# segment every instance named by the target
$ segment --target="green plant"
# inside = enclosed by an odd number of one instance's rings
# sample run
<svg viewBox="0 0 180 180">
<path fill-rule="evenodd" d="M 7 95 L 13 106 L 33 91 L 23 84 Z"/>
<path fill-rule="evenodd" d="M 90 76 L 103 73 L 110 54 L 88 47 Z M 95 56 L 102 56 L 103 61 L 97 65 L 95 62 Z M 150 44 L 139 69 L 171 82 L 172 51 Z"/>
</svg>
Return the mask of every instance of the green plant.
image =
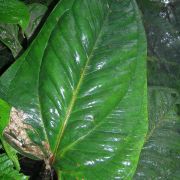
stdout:
<svg viewBox="0 0 180 180">
<path fill-rule="evenodd" d="M 19 171 L 14 169 L 14 167 L 13 163 L 5 153 L 1 154 L 0 155 L 0 179 L 13 180 L 24 180 L 28 179 L 28 177 L 20 173 L 19 172 Z"/>
<path fill-rule="evenodd" d="M 150 85 L 148 90 L 149 120 L 149 130 L 147 126 L 147 100 L 146 65 L 146 40 L 139 10 L 134 0 L 126 0 L 122 1 L 114 0 L 68 0 L 61 0 L 51 13 L 37 36 L 28 48 L 0 78 L 0 97 L 4 100 L 0 101 L 0 111 L 3 112 L 0 127 L 4 139 L 12 145 L 19 153 L 36 160 L 44 160 L 47 170 L 55 169 L 60 179 L 135 179 L 179 178 L 179 163 L 176 159 L 179 149 L 178 134 L 179 126 L 179 91 L 162 85 L 158 78 L 153 78 L 154 74 L 157 75 L 157 70 L 152 68 L 152 64 L 161 61 L 169 62 L 169 59 L 161 58 L 162 53 L 156 58 L 153 53 L 148 55 L 148 72 Z M 151 10 L 151 3 L 138 0 L 139 5 L 143 7 L 144 19 L 151 17 L 146 7 L 155 14 L 159 7 L 155 5 Z M 31 22 L 34 22 L 33 15 L 41 17 L 47 9 L 43 6 L 36 9 L 36 3 L 29 8 L 35 11 L 31 13 Z M 34 27 L 31 23 L 24 32 L 29 40 L 40 20 Z M 17 157 L 7 151 L 8 156 L 18 168 Z M 148 39 L 148 46 L 152 41 Z M 166 128 L 171 135 L 167 135 Z M 167 166 L 155 166 L 165 164 Z M 172 142 L 173 137 L 177 140 Z"/>
<path fill-rule="evenodd" d="M 13 24 L 19 24 L 22 28 L 24 31 L 27 27 L 29 22 L 29 15 L 27 7 L 21 2 L 16 0 L 12 0 L 8 1 L 4 0 L 0 0 L 0 22 L 8 23 Z"/>
<path fill-rule="evenodd" d="M 0 41 L 4 43 L 11 51 L 14 57 L 16 58 L 20 53 L 23 49 L 22 42 L 25 38 L 28 40 L 33 36 L 34 32 L 39 24 L 41 20 L 47 9 L 48 8 L 44 5 L 39 3 L 34 3 L 25 5 L 25 4 L 17 0 L 8 0 L 10 1 L 5 0 L 1 0 L 0 3 Z"/>
<path fill-rule="evenodd" d="M 149 130 L 145 142 L 144 147 L 141 154 L 138 168 L 134 179 L 145 179 L 146 177 L 150 177 L 153 179 L 157 179 L 155 178 L 160 177 L 166 180 L 166 177 L 171 177 L 174 179 L 179 179 L 180 175 L 179 171 L 180 165 L 179 160 L 177 156 L 180 148 L 179 140 L 179 136 L 180 120 L 178 113 L 177 104 L 179 104 L 179 96 L 178 92 L 174 90 L 169 88 L 159 87 L 156 86 L 149 88 Z"/>
<path fill-rule="evenodd" d="M 180 74 L 180 66 L 179 61 L 180 55 L 179 51 L 180 45 L 179 41 L 180 15 L 180 2 L 175 0 L 173 3 L 162 3 L 163 1 L 155 2 L 138 0 L 139 5 L 143 13 L 143 17 L 146 30 L 148 46 L 148 98 L 149 128 L 144 146 L 142 150 L 138 166 L 134 178 L 139 180 L 144 179 L 180 179 L 180 164 L 179 159 L 180 145 L 179 140 L 180 136 L 179 132 L 180 128 L 180 100 L 179 96 L 180 90 L 179 86 Z"/>
<path fill-rule="evenodd" d="M 99 173 L 106 167 L 110 170 L 104 173 L 104 177 L 127 176 L 131 177 L 136 168 L 139 154 L 145 138 L 147 124 L 146 101 L 146 84 L 145 67 L 146 49 L 145 36 L 139 15 L 139 11 L 135 2 L 129 0 L 122 2 L 114 1 L 110 2 L 106 1 L 83 1 L 62 1 L 57 5 L 39 34 L 29 48 L 1 78 L 1 97 L 14 107 L 11 125 L 13 123 L 23 131 L 23 125 L 16 118 L 22 118 L 27 115 L 24 130 L 25 132 L 26 128 L 29 136 L 21 137 L 23 141 L 31 144 L 19 144 L 14 142 L 19 141 L 18 134 L 15 134 L 16 140 L 13 139 L 12 130 L 17 131 L 12 127 L 8 127 L 5 131 L 5 137 L 11 143 L 13 143 L 19 151 L 27 156 L 39 159 L 45 159 L 47 166 L 54 166 L 60 177 L 94 178 L 103 175 Z M 140 102 L 138 96 L 144 94 Z M 123 33 L 126 26 L 128 29 L 127 33 Z M 119 171 L 125 167 L 127 167 L 123 172 Z M 111 164 L 120 162 L 117 166 Z M 128 102 L 133 103 L 130 108 Z M 138 124 L 138 129 L 133 125 Z M 129 148 L 134 149 L 134 151 L 129 151 Z M 14 117 L 17 113 L 19 117 Z M 16 92 L 16 96 L 12 95 Z M 72 173 L 65 173 L 69 171 Z"/>
</svg>

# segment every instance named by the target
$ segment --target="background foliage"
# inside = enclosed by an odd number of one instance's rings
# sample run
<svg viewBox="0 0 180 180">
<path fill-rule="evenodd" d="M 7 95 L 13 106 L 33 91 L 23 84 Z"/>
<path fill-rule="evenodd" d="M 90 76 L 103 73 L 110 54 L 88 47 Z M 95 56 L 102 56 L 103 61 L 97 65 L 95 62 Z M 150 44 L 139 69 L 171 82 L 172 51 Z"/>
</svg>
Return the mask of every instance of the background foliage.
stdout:
<svg viewBox="0 0 180 180">
<path fill-rule="evenodd" d="M 138 2 L 143 14 L 144 25 L 145 25 L 148 42 L 148 89 L 149 99 L 148 97 L 149 106 L 148 110 L 149 114 L 149 131 L 140 158 L 139 164 L 134 179 L 145 179 L 149 178 L 154 179 L 180 179 L 180 162 L 179 158 L 180 146 L 180 93 L 180 40 L 180 3 L 178 0 L 168 1 L 148 1 L 138 0 Z"/>
</svg>

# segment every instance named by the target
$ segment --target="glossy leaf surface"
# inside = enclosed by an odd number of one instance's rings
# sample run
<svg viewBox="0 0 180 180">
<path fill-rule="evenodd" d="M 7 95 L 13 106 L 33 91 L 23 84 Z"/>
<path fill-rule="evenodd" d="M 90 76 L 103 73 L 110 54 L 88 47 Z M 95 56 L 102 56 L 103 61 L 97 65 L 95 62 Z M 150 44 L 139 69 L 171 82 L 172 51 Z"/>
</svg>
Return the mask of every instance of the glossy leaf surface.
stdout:
<svg viewBox="0 0 180 180">
<path fill-rule="evenodd" d="M 19 24 L 22 28 L 24 31 L 27 26 L 28 26 L 29 20 L 29 15 L 28 8 L 25 6 L 26 5 L 18 0 L 0 0 L 0 22 L 2 23 Z"/>
<path fill-rule="evenodd" d="M 28 177 L 20 173 L 16 170 L 14 168 L 13 163 L 8 157 L 6 154 L 0 154 L 0 179 L 3 180 L 14 180 L 12 179 L 21 180 L 27 180 L 28 178 Z"/>
<path fill-rule="evenodd" d="M 2 138 L 1 139 L 1 143 L 3 144 L 3 148 L 9 158 L 13 163 L 15 168 L 16 168 L 16 170 L 20 171 L 20 166 L 17 154 L 17 151 L 13 148 Z"/>
<path fill-rule="evenodd" d="M 138 180 L 151 179 L 180 179 L 180 162 L 179 158 L 180 146 L 179 140 L 180 138 L 179 130 L 180 132 L 180 117 L 178 113 L 177 104 L 179 104 L 179 96 L 177 92 L 171 89 L 159 87 L 154 87 L 149 90 L 149 131 L 147 136 L 146 141 L 141 154 L 139 163 L 136 174 L 134 178 Z"/>
<path fill-rule="evenodd" d="M 146 42 L 143 28 L 136 3 L 131 0 L 119 1 L 113 0 L 109 1 L 103 0 L 86 0 L 82 1 L 78 0 L 65 1 L 59 2 L 36 39 L 22 57 L 5 73 L 1 79 L 1 86 L 0 93 L 3 98 L 16 108 L 22 110 L 27 117 L 26 121 L 32 128 L 28 133 L 32 141 L 40 146 L 46 157 L 58 172 L 60 179 L 76 178 L 95 179 L 131 178 L 136 168 L 139 154 L 143 144 L 147 126 L 146 79 Z M 52 157 L 47 157 L 49 145 Z"/>
</svg>

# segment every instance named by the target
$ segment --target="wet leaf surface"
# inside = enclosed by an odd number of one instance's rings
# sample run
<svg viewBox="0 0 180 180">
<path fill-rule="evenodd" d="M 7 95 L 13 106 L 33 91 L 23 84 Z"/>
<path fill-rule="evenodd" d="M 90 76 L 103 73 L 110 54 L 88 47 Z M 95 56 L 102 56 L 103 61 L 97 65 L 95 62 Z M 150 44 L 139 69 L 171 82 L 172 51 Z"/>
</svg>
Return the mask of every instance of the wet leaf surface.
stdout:
<svg viewBox="0 0 180 180">
<path fill-rule="evenodd" d="M 41 31 L 28 49 L 5 73 L 1 78 L 1 84 L 0 95 L 18 110 L 22 110 L 28 116 L 25 122 L 34 129 L 29 135 L 33 143 L 35 143 L 40 147 L 44 147 L 44 157 L 57 171 L 60 178 L 81 178 L 98 179 L 102 177 L 110 179 L 113 178 L 131 178 L 136 168 L 137 163 L 147 129 L 146 74 L 146 42 L 143 28 L 136 3 L 132 0 L 120 1 L 92 1 L 86 0 L 82 2 L 77 0 L 62 1 L 56 7 L 45 24 Z M 47 155 L 47 146 L 50 146 L 52 157 Z M 16 147 L 19 150 L 18 143 Z"/>
</svg>

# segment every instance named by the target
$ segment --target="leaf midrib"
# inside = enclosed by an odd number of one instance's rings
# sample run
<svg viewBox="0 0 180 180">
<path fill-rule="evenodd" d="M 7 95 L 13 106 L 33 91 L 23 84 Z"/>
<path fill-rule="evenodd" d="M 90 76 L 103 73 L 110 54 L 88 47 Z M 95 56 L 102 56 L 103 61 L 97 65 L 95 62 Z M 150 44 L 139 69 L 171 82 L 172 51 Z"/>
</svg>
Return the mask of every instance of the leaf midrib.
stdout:
<svg viewBox="0 0 180 180">
<path fill-rule="evenodd" d="M 100 123 L 96 126 L 90 131 L 88 133 L 81 137 L 77 140 L 71 144 L 69 145 L 65 148 L 63 150 L 60 155 L 62 157 L 70 147 L 74 146 L 74 145 L 86 137 L 90 134 L 103 123 L 105 122 L 102 122 Z M 107 14 L 107 16 L 104 21 L 103 25 L 104 25 L 106 21 L 108 16 L 109 16 L 109 13 L 111 13 L 111 9 L 110 8 Z M 101 32 L 102 32 L 103 27 L 102 25 Z M 137 45 L 137 49 L 139 46 L 140 45 Z M 137 23 L 138 25 L 140 24 L 138 23 Z M 99 36 L 101 34 L 100 32 Z M 139 27 L 138 30 L 139 32 Z M 126 92 L 125 95 L 127 92 L 126 90 Z"/>
<path fill-rule="evenodd" d="M 107 14 L 104 18 L 101 28 L 97 37 L 95 41 L 89 56 L 87 59 L 86 63 L 81 74 L 79 81 L 76 88 L 75 89 L 73 93 L 72 100 L 71 100 L 69 105 L 68 108 L 67 112 L 65 116 L 63 125 L 62 126 L 61 131 L 59 131 L 58 137 L 58 141 L 55 147 L 55 151 L 54 149 L 52 164 L 53 164 L 58 150 L 59 146 L 65 130 L 67 124 L 73 108 L 77 98 L 77 96 L 79 92 L 79 90 L 82 84 L 86 71 L 86 70 L 93 55 L 93 53 L 100 39 L 101 35 L 103 31 L 103 26 L 104 28 L 105 23 L 107 20 L 110 12 L 110 8 L 109 7 Z"/>
</svg>

